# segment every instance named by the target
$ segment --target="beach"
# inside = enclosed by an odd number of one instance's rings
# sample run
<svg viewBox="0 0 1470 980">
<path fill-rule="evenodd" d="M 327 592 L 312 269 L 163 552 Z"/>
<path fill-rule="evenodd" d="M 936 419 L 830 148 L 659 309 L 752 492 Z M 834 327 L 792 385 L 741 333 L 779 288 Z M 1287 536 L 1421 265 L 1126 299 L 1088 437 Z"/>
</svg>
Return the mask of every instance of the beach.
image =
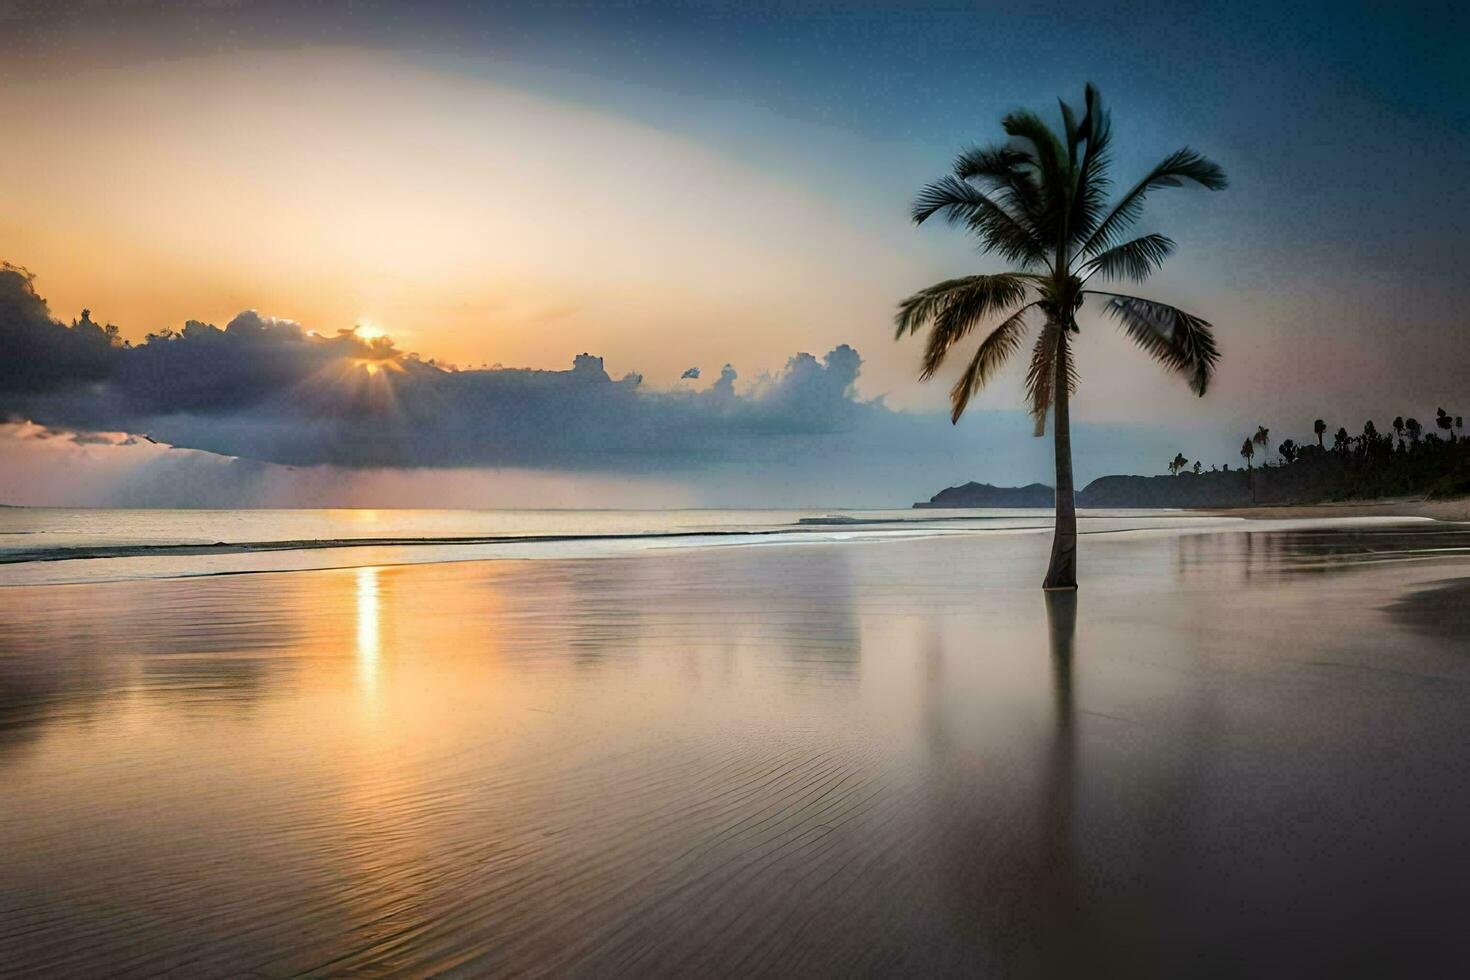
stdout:
<svg viewBox="0 0 1470 980">
<path fill-rule="evenodd" d="M 1259 520 L 1120 517 L 1082 526 L 1079 593 L 1041 592 L 1051 534 L 1034 520 L 792 534 L 676 539 L 677 548 L 548 543 L 531 559 L 495 543 L 490 558 L 403 560 L 411 545 L 344 548 L 292 568 L 280 552 L 190 578 L 190 563 L 237 561 L 237 554 L 130 554 L 118 574 L 67 572 L 65 560 L 0 589 L 0 974 L 145 976 L 765 974 L 1255 976 L 1448 975 L 1459 969 L 1470 872 L 1470 611 L 1470 526 L 1397 518 Z"/>
<path fill-rule="evenodd" d="M 1379 500 L 1359 500 L 1289 505 L 1265 505 L 1252 507 L 1207 509 L 1198 512 L 1216 516 L 1231 516 L 1252 519 L 1270 519 L 1283 520 L 1371 517 L 1425 518 L 1450 522 L 1470 522 L 1470 498 L 1432 500 L 1419 497 Z"/>
</svg>

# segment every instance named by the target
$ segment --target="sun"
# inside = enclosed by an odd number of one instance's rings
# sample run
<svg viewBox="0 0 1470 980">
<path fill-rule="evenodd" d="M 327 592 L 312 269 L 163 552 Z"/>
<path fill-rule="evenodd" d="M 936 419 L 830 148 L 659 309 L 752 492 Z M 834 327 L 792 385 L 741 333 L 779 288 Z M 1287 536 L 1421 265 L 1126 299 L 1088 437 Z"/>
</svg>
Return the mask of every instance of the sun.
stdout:
<svg viewBox="0 0 1470 980">
<path fill-rule="evenodd" d="M 387 336 L 387 332 L 383 329 L 371 323 L 364 321 L 354 326 L 353 331 L 356 336 L 361 339 L 369 342 L 379 338 Z"/>
</svg>

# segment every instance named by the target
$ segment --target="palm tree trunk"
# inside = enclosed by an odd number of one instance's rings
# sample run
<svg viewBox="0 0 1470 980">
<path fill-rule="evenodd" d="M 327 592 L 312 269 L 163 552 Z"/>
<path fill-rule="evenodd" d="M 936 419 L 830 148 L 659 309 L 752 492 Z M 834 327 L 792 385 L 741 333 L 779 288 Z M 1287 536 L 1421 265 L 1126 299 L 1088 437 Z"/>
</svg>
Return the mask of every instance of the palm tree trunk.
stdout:
<svg viewBox="0 0 1470 980">
<path fill-rule="evenodd" d="M 1077 588 L 1076 571 L 1077 535 L 1070 438 L 1069 397 L 1069 337 L 1067 328 L 1063 326 L 1057 331 L 1058 339 L 1053 396 L 1053 426 L 1056 476 L 1055 529 L 1049 568 L 1042 587 L 1048 590 L 1068 590 Z"/>
</svg>

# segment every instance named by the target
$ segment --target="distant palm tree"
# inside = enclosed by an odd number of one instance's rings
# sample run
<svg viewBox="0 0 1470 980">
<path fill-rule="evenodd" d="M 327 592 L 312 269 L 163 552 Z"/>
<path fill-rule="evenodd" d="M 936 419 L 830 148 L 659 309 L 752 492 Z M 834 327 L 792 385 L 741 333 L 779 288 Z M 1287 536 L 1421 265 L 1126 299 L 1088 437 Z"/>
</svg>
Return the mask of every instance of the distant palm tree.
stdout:
<svg viewBox="0 0 1470 980">
<path fill-rule="evenodd" d="M 1249 437 L 1244 440 L 1239 454 L 1246 459 L 1248 470 L 1248 481 L 1253 502 L 1255 502 L 1255 495 L 1252 459 L 1254 455 L 1255 449 L 1253 438 Z"/>
<path fill-rule="evenodd" d="M 970 400 L 1022 346 L 1029 316 L 1040 317 L 1041 331 L 1033 346 L 1025 386 L 1038 437 L 1043 434 L 1048 411 L 1053 412 L 1056 479 L 1056 525 L 1045 589 L 1076 588 L 1076 521 L 1070 441 L 1069 399 L 1079 380 L 1070 352 L 1070 335 L 1079 332 L 1076 315 L 1087 296 L 1095 296 L 1137 344 L 1168 368 L 1184 374 L 1196 394 L 1204 395 L 1220 355 L 1209 322 L 1166 304 L 1113 292 L 1083 289 L 1091 278 L 1143 280 L 1174 251 L 1174 241 L 1156 233 L 1125 240 L 1125 231 L 1139 219 L 1149 192 L 1190 182 L 1218 191 L 1228 183 L 1221 168 L 1190 148 L 1181 149 L 1168 156 L 1108 207 L 1110 123 L 1094 87 L 1087 85 L 1080 120 L 1074 107 L 1060 103 L 1061 131 L 1053 130 L 1031 111 L 1014 111 L 1001 121 L 1009 142 L 961 152 L 950 174 L 924 187 L 912 205 L 915 224 L 937 215 L 972 232 L 981 250 L 1018 264 L 1017 271 L 944 280 L 902 301 L 896 317 L 897 337 L 930 328 L 920 377 L 927 380 L 937 372 L 953 348 L 978 328 L 1000 320 L 984 337 L 951 392 L 952 420 L 957 422 Z"/>
<path fill-rule="evenodd" d="M 1443 408 L 1436 408 L 1436 423 L 1437 427 L 1449 433 L 1452 428 L 1453 419 Z"/>
<path fill-rule="evenodd" d="M 1323 438 L 1327 428 L 1325 421 L 1319 418 L 1315 420 L 1313 428 L 1315 434 L 1318 440 L 1319 449 L 1323 449 Z"/>
<path fill-rule="evenodd" d="M 1396 416 L 1392 423 L 1392 428 L 1396 435 L 1400 450 L 1402 447 L 1405 428 L 1405 423 L 1402 416 Z"/>
<path fill-rule="evenodd" d="M 1176 475 L 1185 469 L 1189 462 L 1181 453 L 1176 453 L 1175 458 L 1169 463 L 1168 468 L 1172 476 Z"/>
<path fill-rule="evenodd" d="M 1260 446 L 1263 452 L 1263 456 L 1269 456 L 1270 449 L 1269 442 L 1269 430 L 1267 427 L 1258 425 L 1256 433 L 1251 437 L 1254 444 Z M 1265 465 L 1270 465 L 1268 460 Z"/>
</svg>

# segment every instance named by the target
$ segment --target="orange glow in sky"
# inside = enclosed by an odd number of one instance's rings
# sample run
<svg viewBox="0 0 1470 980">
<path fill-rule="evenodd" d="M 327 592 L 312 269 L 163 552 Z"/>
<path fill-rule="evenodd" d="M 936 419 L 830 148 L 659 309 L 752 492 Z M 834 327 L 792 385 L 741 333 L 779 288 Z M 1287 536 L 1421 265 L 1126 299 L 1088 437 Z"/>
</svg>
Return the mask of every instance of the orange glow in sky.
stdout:
<svg viewBox="0 0 1470 980">
<path fill-rule="evenodd" d="M 691 365 L 736 362 L 748 373 L 777 368 L 796 350 L 826 350 L 844 341 L 888 348 L 892 299 L 924 274 L 902 220 L 891 224 L 892 251 L 814 190 L 730 160 L 680 135 L 453 71 L 433 70 L 382 53 L 322 49 L 154 62 L 8 83 L 0 95 L 0 120 L 11 146 L 45 147 L 44 152 L 0 154 L 0 186 L 23 187 L 0 216 L 4 258 L 31 268 L 56 317 L 70 319 L 86 306 L 134 340 L 192 318 L 223 325 L 244 308 L 293 319 L 327 336 L 354 325 L 365 340 L 391 333 L 398 347 L 468 368 L 489 364 L 563 369 L 579 350 L 604 354 L 614 374 L 636 369 L 653 381 L 672 381 Z M 895 358 L 894 383 L 911 375 L 907 358 Z"/>
</svg>

